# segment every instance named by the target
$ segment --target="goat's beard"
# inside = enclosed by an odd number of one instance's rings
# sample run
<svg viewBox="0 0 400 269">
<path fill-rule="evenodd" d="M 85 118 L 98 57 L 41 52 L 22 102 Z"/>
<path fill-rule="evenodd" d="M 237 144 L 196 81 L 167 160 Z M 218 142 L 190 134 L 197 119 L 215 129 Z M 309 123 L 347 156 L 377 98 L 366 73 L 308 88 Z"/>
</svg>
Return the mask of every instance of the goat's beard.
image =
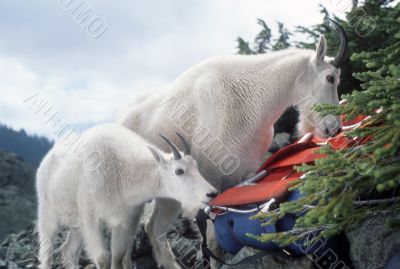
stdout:
<svg viewBox="0 0 400 269">
<path fill-rule="evenodd" d="M 315 128 L 311 123 L 309 119 L 305 118 L 302 118 L 301 115 L 298 123 L 297 126 L 297 135 L 300 137 L 304 136 L 306 134 L 311 132 L 313 133 L 315 132 Z"/>
</svg>

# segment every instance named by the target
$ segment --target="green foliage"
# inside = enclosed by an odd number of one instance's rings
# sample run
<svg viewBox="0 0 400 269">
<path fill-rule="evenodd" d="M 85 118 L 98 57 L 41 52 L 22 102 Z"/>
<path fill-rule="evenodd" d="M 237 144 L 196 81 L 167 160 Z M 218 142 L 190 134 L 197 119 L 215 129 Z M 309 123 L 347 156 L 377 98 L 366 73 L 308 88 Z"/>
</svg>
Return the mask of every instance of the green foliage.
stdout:
<svg viewBox="0 0 400 269">
<path fill-rule="evenodd" d="M 386 47 L 394 42 L 394 37 L 396 33 L 396 28 L 392 21 L 399 17 L 399 9 L 389 7 L 388 4 L 393 1 L 366 0 L 363 5 L 354 8 L 346 15 L 346 20 L 341 20 L 333 14 L 331 14 L 321 5 L 321 12 L 324 16 L 323 23 L 309 27 L 298 26 L 296 31 L 306 35 L 311 42 L 297 42 L 295 46 L 301 48 L 314 49 L 320 35 L 324 35 L 328 43 L 328 55 L 334 56 L 340 45 L 337 35 L 332 29 L 328 17 L 333 18 L 340 23 L 347 33 L 349 40 L 349 49 L 347 55 L 352 55 L 356 53 L 375 51 Z M 348 93 L 355 89 L 360 89 L 361 82 L 358 78 L 353 76 L 353 73 L 367 72 L 367 67 L 359 61 L 354 61 L 347 57 L 344 62 L 341 68 L 341 82 L 338 89 L 340 94 Z"/>
<path fill-rule="evenodd" d="M 254 217 L 264 219 L 268 223 L 276 221 L 288 213 L 297 214 L 306 210 L 305 214 L 298 218 L 293 231 L 274 234 L 253 236 L 262 241 L 275 241 L 283 245 L 289 244 L 311 233 L 319 235 L 313 240 L 330 237 L 342 231 L 351 225 L 359 223 L 367 218 L 380 217 L 400 210 L 400 66 L 400 4 L 393 7 L 388 7 L 375 1 L 366 1 L 364 7 L 369 10 L 375 8 L 372 13 L 377 24 L 376 32 L 371 33 L 372 38 L 378 37 L 382 38 L 382 33 L 386 33 L 387 39 L 380 39 L 379 43 L 367 48 L 362 52 L 352 54 L 349 60 L 353 66 L 362 71 L 354 73 L 354 77 L 360 82 L 360 88 L 345 96 L 348 100 L 347 104 L 341 106 L 323 105 L 314 108 L 323 115 L 330 114 L 345 114 L 349 120 L 361 114 L 371 116 L 363 123 L 363 127 L 349 131 L 348 135 L 369 142 L 356 144 L 355 146 L 335 151 L 328 146 L 324 146 L 319 152 L 327 154 L 327 158 L 319 159 L 313 164 L 304 164 L 296 168 L 300 171 L 308 174 L 304 180 L 299 180 L 293 184 L 292 189 L 299 189 L 304 196 L 299 200 L 292 202 L 282 203 L 279 209 L 265 214 L 260 214 Z M 399 223 L 388 223 L 391 228 L 400 227 Z M 348 22 L 341 22 L 345 25 L 349 26 Z M 355 8 L 352 12 L 359 9 Z"/>
<path fill-rule="evenodd" d="M 328 42 L 328 55 L 334 56 L 337 52 L 340 45 L 340 42 L 335 31 L 332 31 L 331 25 L 328 18 L 333 18 L 341 24 L 345 30 L 349 38 L 349 48 L 347 56 L 364 52 L 377 51 L 388 46 L 394 42 L 395 35 L 399 33 L 394 22 L 400 17 L 398 5 L 394 8 L 387 5 L 394 1 L 388 0 L 365 0 L 361 6 L 353 6 L 351 12 L 347 13 L 345 20 L 341 20 L 333 14 L 330 14 L 325 7 L 320 6 L 320 11 L 324 17 L 322 23 L 310 27 L 298 26 L 296 31 L 305 35 L 310 42 L 295 42 L 292 46 L 289 41 L 292 34 L 282 24 L 278 22 L 279 34 L 278 38 L 272 39 L 271 30 L 263 20 L 258 19 L 258 24 L 262 27 L 254 40 L 253 45 L 238 37 L 238 54 L 253 54 L 268 53 L 269 51 L 278 50 L 294 46 L 298 48 L 314 49 L 320 35 L 324 35 Z M 349 93 L 354 90 L 361 90 L 361 79 L 357 76 L 353 76 L 354 73 L 360 74 L 368 71 L 368 67 L 361 61 L 347 57 L 341 67 L 341 82 L 338 87 L 339 95 Z M 294 132 L 297 119 L 297 112 L 292 108 L 285 112 L 275 125 L 276 132 L 285 132 L 292 133 Z"/>
<path fill-rule="evenodd" d="M 284 49 L 291 47 L 289 40 L 292 35 L 284 25 L 283 23 L 277 22 L 278 26 L 278 37 L 273 40 L 274 41 L 271 45 L 272 35 L 271 30 L 265 22 L 265 21 L 261 19 L 257 19 L 257 23 L 261 26 L 261 30 L 256 36 L 252 45 L 248 42 L 246 42 L 243 38 L 239 37 L 237 39 L 238 44 L 237 48 L 239 54 L 243 54 L 247 55 L 254 54 L 261 54 L 265 53 L 269 51 L 274 51 Z"/>
<path fill-rule="evenodd" d="M 289 39 L 292 34 L 286 29 L 282 23 L 278 22 L 279 36 L 275 41 L 275 43 L 272 47 L 272 50 L 276 51 L 279 50 L 285 49 L 290 47 Z"/>
<path fill-rule="evenodd" d="M 0 149 L 0 189 L 6 187 L 4 186 L 12 185 L 19 189 L 26 194 L 30 195 L 35 193 L 35 169 L 28 163 L 23 160 L 19 157 L 12 153 L 4 151 Z"/>
<path fill-rule="evenodd" d="M 264 21 L 260 19 L 257 20 L 258 24 L 262 27 L 262 29 L 257 35 L 254 42 L 254 50 L 256 54 L 260 54 L 264 53 L 269 50 L 270 50 L 270 43 L 272 35 L 271 34 L 271 30 L 265 22 L 265 21 Z"/>
<path fill-rule="evenodd" d="M 240 37 L 237 38 L 238 46 L 238 53 L 241 54 L 248 55 L 253 54 L 253 52 L 250 47 L 249 44 L 250 43 L 245 41 Z"/>
<path fill-rule="evenodd" d="M 26 225 L 30 224 L 35 217 L 36 212 L 35 183 L 35 171 L 33 167 L 14 154 L 1 150 L 0 151 L 0 231 L 0 240 L 1 242 L 6 234 L 18 232 L 26 227 Z"/>
</svg>

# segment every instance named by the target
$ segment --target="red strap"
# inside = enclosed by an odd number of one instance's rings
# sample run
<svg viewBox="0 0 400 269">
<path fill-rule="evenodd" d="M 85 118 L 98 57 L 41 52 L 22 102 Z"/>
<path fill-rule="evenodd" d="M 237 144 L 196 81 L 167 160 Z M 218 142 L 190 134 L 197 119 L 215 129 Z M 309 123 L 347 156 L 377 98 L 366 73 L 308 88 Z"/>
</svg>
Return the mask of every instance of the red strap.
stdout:
<svg viewBox="0 0 400 269">
<path fill-rule="evenodd" d="M 267 201 L 273 198 L 277 199 L 279 201 L 283 201 L 289 193 L 288 189 L 290 185 L 288 184 L 291 182 L 298 179 L 298 177 L 291 177 L 284 180 L 275 181 L 263 183 L 259 183 L 255 185 L 244 186 L 240 187 L 234 187 L 227 190 L 218 196 L 209 203 L 210 206 L 236 206 L 248 204 L 258 203 L 262 201 Z"/>
<path fill-rule="evenodd" d="M 350 126 L 358 123 L 367 118 L 368 116 L 363 115 L 359 115 L 354 118 L 355 119 L 347 120 L 346 122 L 345 117 L 345 115 L 343 115 L 341 116 L 342 126 Z"/>
<path fill-rule="evenodd" d="M 215 206 L 237 206 L 262 202 L 274 198 L 282 202 L 287 196 L 289 192 L 290 183 L 298 179 L 302 174 L 294 170 L 292 166 L 304 163 L 310 163 L 319 158 L 325 157 L 327 155 L 314 152 L 321 148 L 317 143 L 327 143 L 335 150 L 353 146 L 358 143 L 363 143 L 368 142 L 372 138 L 356 139 L 346 137 L 343 132 L 333 138 L 325 139 L 313 137 L 311 141 L 293 144 L 283 148 L 269 157 L 257 172 L 264 170 L 268 170 L 268 175 L 258 182 L 257 184 L 230 188 L 212 200 L 208 205 Z M 352 125 L 363 120 L 366 116 L 360 116 L 351 121 L 344 122 L 343 126 Z"/>
<path fill-rule="evenodd" d="M 286 179 L 293 178 L 299 178 L 304 174 L 300 172 L 297 172 L 292 166 L 288 166 L 286 167 L 281 167 L 274 170 L 263 179 L 260 181 L 259 182 L 259 183 L 263 183 L 274 182 Z"/>
<path fill-rule="evenodd" d="M 286 158 L 287 157 L 306 149 L 315 148 L 319 146 L 313 142 L 309 141 L 306 142 L 293 144 L 281 149 L 269 157 L 264 163 L 258 170 L 257 172 L 268 169 L 268 167 L 274 163 Z"/>
<path fill-rule="evenodd" d="M 297 165 L 304 163 L 309 163 L 314 161 L 319 158 L 322 158 L 326 156 L 325 154 L 316 153 L 314 152 L 320 148 L 318 147 L 314 148 L 311 148 L 303 150 L 299 152 L 295 152 L 289 155 L 282 159 L 280 159 L 274 162 L 266 167 L 267 169 L 271 169 L 281 167 Z"/>
</svg>

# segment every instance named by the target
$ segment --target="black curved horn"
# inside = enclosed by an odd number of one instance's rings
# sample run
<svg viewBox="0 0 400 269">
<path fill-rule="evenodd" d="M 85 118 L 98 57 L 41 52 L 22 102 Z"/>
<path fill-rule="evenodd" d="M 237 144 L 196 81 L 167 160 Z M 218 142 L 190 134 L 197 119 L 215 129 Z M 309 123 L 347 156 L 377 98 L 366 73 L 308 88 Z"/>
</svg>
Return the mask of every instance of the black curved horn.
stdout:
<svg viewBox="0 0 400 269">
<path fill-rule="evenodd" d="M 182 157 L 179 151 L 175 145 L 168 139 L 164 136 L 160 134 L 160 137 L 164 139 L 166 141 L 174 156 L 174 160 L 180 160 Z"/>
<path fill-rule="evenodd" d="M 348 45 L 348 38 L 346 33 L 339 23 L 336 21 L 329 18 L 329 20 L 333 23 L 335 31 L 337 32 L 341 41 L 340 47 L 338 52 L 331 64 L 337 68 L 339 67 L 344 58 L 347 51 Z"/>
<path fill-rule="evenodd" d="M 182 142 L 184 146 L 184 154 L 187 155 L 191 155 L 190 147 L 189 145 L 182 135 L 177 132 L 176 133 L 178 137 L 179 137 Z"/>
</svg>

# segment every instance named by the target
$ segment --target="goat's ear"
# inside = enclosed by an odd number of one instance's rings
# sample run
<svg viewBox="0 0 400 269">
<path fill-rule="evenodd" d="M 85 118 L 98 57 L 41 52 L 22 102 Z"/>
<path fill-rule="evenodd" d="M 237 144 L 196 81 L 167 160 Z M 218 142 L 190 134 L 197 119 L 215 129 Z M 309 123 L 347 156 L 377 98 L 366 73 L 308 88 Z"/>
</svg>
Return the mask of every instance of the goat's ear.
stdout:
<svg viewBox="0 0 400 269">
<path fill-rule="evenodd" d="M 326 38 L 322 35 L 321 35 L 318 43 L 316 49 L 316 53 L 315 57 L 317 61 L 323 61 L 325 56 L 327 52 L 327 43 Z"/>
<path fill-rule="evenodd" d="M 165 159 L 163 157 L 157 149 L 150 145 L 147 145 L 148 149 L 149 149 L 153 156 L 157 161 L 159 164 L 163 164 L 165 163 Z"/>
</svg>

